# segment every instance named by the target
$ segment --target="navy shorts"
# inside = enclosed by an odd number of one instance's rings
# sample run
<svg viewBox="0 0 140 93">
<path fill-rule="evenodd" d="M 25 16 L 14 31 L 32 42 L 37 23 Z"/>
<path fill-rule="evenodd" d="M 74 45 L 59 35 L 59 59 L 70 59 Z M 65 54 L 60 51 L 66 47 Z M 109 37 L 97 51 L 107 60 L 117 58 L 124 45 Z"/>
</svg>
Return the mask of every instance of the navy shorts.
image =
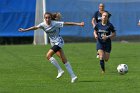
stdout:
<svg viewBox="0 0 140 93">
<path fill-rule="evenodd" d="M 97 39 L 96 47 L 97 51 L 100 50 L 102 50 L 109 53 L 111 52 L 111 42 L 99 42 Z"/>
<path fill-rule="evenodd" d="M 61 49 L 62 48 L 57 45 L 55 45 L 51 48 L 55 53 Z"/>
</svg>

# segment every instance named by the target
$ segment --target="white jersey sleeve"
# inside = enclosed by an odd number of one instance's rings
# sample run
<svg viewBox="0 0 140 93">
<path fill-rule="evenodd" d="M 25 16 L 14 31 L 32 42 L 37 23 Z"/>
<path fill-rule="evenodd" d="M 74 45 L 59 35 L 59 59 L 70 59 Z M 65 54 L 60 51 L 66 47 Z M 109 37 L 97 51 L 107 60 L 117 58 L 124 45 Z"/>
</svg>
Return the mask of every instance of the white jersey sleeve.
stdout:
<svg viewBox="0 0 140 93">
<path fill-rule="evenodd" d="M 43 21 L 42 23 L 38 24 L 36 27 L 43 29 L 44 25 L 45 25 Z"/>
<path fill-rule="evenodd" d="M 60 28 L 64 26 L 64 22 L 58 21 L 53 21 L 56 27 Z"/>
</svg>

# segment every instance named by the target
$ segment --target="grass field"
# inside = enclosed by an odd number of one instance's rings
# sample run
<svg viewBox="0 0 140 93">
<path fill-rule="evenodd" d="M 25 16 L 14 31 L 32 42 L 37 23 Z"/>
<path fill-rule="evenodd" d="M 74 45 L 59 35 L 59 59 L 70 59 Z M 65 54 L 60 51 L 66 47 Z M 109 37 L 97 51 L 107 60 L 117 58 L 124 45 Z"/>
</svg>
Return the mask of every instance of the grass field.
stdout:
<svg viewBox="0 0 140 93">
<path fill-rule="evenodd" d="M 45 55 L 45 54 L 51 46 L 43 46 L 23 45 L 1 46 L 0 47 L 0 93 L 140 93 L 140 43 L 125 43 L 127 44 L 119 43 L 113 43 L 113 47 L 111 55 L 111 57 L 108 63 L 106 63 L 106 72 L 103 76 L 100 72 L 100 68 L 98 59 L 96 59 L 96 55 L 95 44 L 93 43 L 76 43 L 74 44 L 65 44 L 64 49 L 67 56 L 74 70 L 78 77 L 78 81 L 76 83 L 72 84 L 70 82 L 71 79 L 64 66 L 57 57 L 56 57 L 59 62 L 61 66 L 65 71 L 65 73 L 63 77 L 58 80 L 56 79 L 55 78 L 57 74 L 56 68 L 50 63 L 46 60 Z M 116 69 L 118 64 L 121 64 L 119 63 L 124 63 L 128 65 L 129 69 L 129 72 L 125 75 L 120 75 L 118 74 Z"/>
</svg>

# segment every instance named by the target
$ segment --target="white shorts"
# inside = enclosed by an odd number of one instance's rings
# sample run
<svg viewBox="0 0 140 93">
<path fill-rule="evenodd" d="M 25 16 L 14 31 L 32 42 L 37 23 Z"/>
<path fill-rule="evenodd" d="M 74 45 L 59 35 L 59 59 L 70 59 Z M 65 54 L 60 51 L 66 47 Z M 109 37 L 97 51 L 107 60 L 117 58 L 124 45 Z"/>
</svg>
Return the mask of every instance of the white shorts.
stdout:
<svg viewBox="0 0 140 93">
<path fill-rule="evenodd" d="M 62 37 L 60 36 L 54 40 L 50 40 L 50 43 L 52 47 L 55 45 L 57 45 L 62 48 L 64 44 L 64 41 Z"/>
</svg>

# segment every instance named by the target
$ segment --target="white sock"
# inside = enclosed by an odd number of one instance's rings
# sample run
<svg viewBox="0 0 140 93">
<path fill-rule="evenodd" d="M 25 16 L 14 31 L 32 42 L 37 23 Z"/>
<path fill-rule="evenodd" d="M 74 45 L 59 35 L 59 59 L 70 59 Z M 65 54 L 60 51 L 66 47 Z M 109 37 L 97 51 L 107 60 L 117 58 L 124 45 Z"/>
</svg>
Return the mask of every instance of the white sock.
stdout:
<svg viewBox="0 0 140 93">
<path fill-rule="evenodd" d="M 68 62 L 64 64 L 66 65 L 65 66 L 67 70 L 71 76 L 72 78 L 76 76 L 75 75 L 69 62 Z"/>
<path fill-rule="evenodd" d="M 58 72 L 62 71 L 62 69 L 59 65 L 55 58 L 53 57 L 52 57 L 49 59 L 54 66 L 58 69 Z"/>
</svg>

